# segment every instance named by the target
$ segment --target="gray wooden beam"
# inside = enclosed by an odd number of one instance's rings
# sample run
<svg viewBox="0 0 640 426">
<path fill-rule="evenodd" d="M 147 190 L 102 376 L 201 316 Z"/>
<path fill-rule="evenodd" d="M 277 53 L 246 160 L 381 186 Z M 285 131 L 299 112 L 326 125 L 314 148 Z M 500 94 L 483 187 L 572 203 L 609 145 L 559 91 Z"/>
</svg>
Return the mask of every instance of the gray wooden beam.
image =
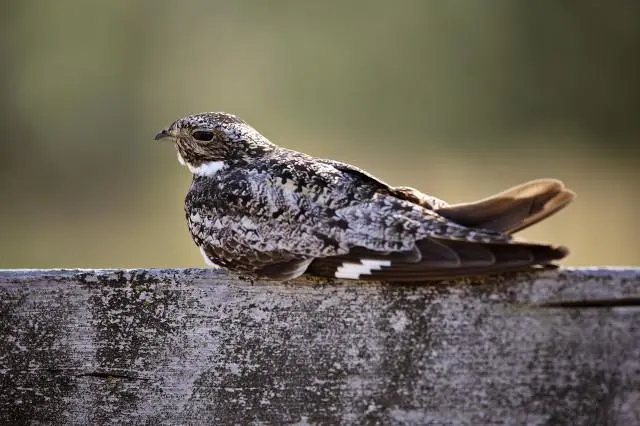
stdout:
<svg viewBox="0 0 640 426">
<path fill-rule="evenodd" d="M 339 424 L 640 424 L 640 269 L 571 269 L 419 285 L 397 285 L 380 283 L 299 281 L 294 283 L 244 282 L 221 271 L 191 269 L 177 270 L 0 270 L 0 423 L 91 424 Z"/>
</svg>

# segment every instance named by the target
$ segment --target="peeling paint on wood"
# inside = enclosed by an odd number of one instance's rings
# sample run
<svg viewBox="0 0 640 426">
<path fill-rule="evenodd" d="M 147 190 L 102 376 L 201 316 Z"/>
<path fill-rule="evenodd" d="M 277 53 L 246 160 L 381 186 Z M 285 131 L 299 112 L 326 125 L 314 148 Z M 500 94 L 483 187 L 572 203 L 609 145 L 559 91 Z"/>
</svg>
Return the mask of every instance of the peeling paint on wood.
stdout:
<svg viewBox="0 0 640 426">
<path fill-rule="evenodd" d="M 284 284 L 269 282 L 247 283 L 218 270 L 0 270 L 0 423 L 91 424 L 509 424 L 640 424 L 640 269 L 572 269 L 425 285 L 400 285 L 337 281 L 328 283 L 309 280 Z"/>
</svg>

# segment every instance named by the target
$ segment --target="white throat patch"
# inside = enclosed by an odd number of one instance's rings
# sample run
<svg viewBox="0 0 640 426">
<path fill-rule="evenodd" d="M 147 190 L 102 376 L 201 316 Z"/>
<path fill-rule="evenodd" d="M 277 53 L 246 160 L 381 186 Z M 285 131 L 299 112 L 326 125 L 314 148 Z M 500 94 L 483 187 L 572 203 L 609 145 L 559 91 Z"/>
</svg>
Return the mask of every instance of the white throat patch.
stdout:
<svg viewBox="0 0 640 426">
<path fill-rule="evenodd" d="M 186 163 L 182 157 L 180 153 L 181 152 L 177 152 L 177 157 L 178 161 L 181 165 L 186 166 Z"/>
<path fill-rule="evenodd" d="M 185 166 L 194 174 L 200 176 L 204 176 L 211 177 L 221 170 L 227 167 L 226 163 L 223 161 L 213 161 L 205 162 L 200 165 L 195 167 L 188 163 L 178 154 L 178 159 L 180 163 Z"/>
<path fill-rule="evenodd" d="M 217 172 L 223 169 L 228 165 L 223 161 L 211 161 L 202 163 L 200 166 L 195 167 L 185 161 L 178 151 L 177 153 L 177 157 L 180 164 L 187 167 L 193 174 L 200 176 L 206 176 L 210 177 L 214 176 Z"/>
<path fill-rule="evenodd" d="M 226 167 L 226 163 L 223 161 L 209 161 L 202 164 L 196 167 L 192 166 L 193 165 L 187 163 L 187 166 L 192 173 L 199 176 L 205 176 L 212 177 L 218 172 Z"/>
</svg>

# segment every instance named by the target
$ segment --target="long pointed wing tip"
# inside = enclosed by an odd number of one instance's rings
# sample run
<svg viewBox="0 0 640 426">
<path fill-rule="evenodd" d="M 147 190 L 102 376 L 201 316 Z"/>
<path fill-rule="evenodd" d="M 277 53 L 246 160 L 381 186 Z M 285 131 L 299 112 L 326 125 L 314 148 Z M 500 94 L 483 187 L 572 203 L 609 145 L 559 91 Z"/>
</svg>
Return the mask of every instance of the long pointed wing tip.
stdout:
<svg viewBox="0 0 640 426">
<path fill-rule="evenodd" d="M 556 246 L 554 247 L 556 256 L 555 260 L 559 260 L 565 258 L 570 255 L 571 251 L 570 250 L 567 246 L 559 245 L 561 246 Z"/>
</svg>

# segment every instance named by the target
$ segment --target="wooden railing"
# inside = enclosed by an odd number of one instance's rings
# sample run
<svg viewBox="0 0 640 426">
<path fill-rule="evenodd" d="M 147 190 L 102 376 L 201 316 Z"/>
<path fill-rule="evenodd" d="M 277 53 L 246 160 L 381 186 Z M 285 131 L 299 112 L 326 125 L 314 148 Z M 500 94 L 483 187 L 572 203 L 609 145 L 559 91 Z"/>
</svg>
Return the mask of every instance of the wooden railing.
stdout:
<svg viewBox="0 0 640 426">
<path fill-rule="evenodd" d="M 223 272 L 208 270 L 0 270 L 0 424 L 512 424 L 640 424 L 640 269 L 570 269 L 419 285 L 304 280 L 292 283 L 244 282 Z"/>
</svg>

